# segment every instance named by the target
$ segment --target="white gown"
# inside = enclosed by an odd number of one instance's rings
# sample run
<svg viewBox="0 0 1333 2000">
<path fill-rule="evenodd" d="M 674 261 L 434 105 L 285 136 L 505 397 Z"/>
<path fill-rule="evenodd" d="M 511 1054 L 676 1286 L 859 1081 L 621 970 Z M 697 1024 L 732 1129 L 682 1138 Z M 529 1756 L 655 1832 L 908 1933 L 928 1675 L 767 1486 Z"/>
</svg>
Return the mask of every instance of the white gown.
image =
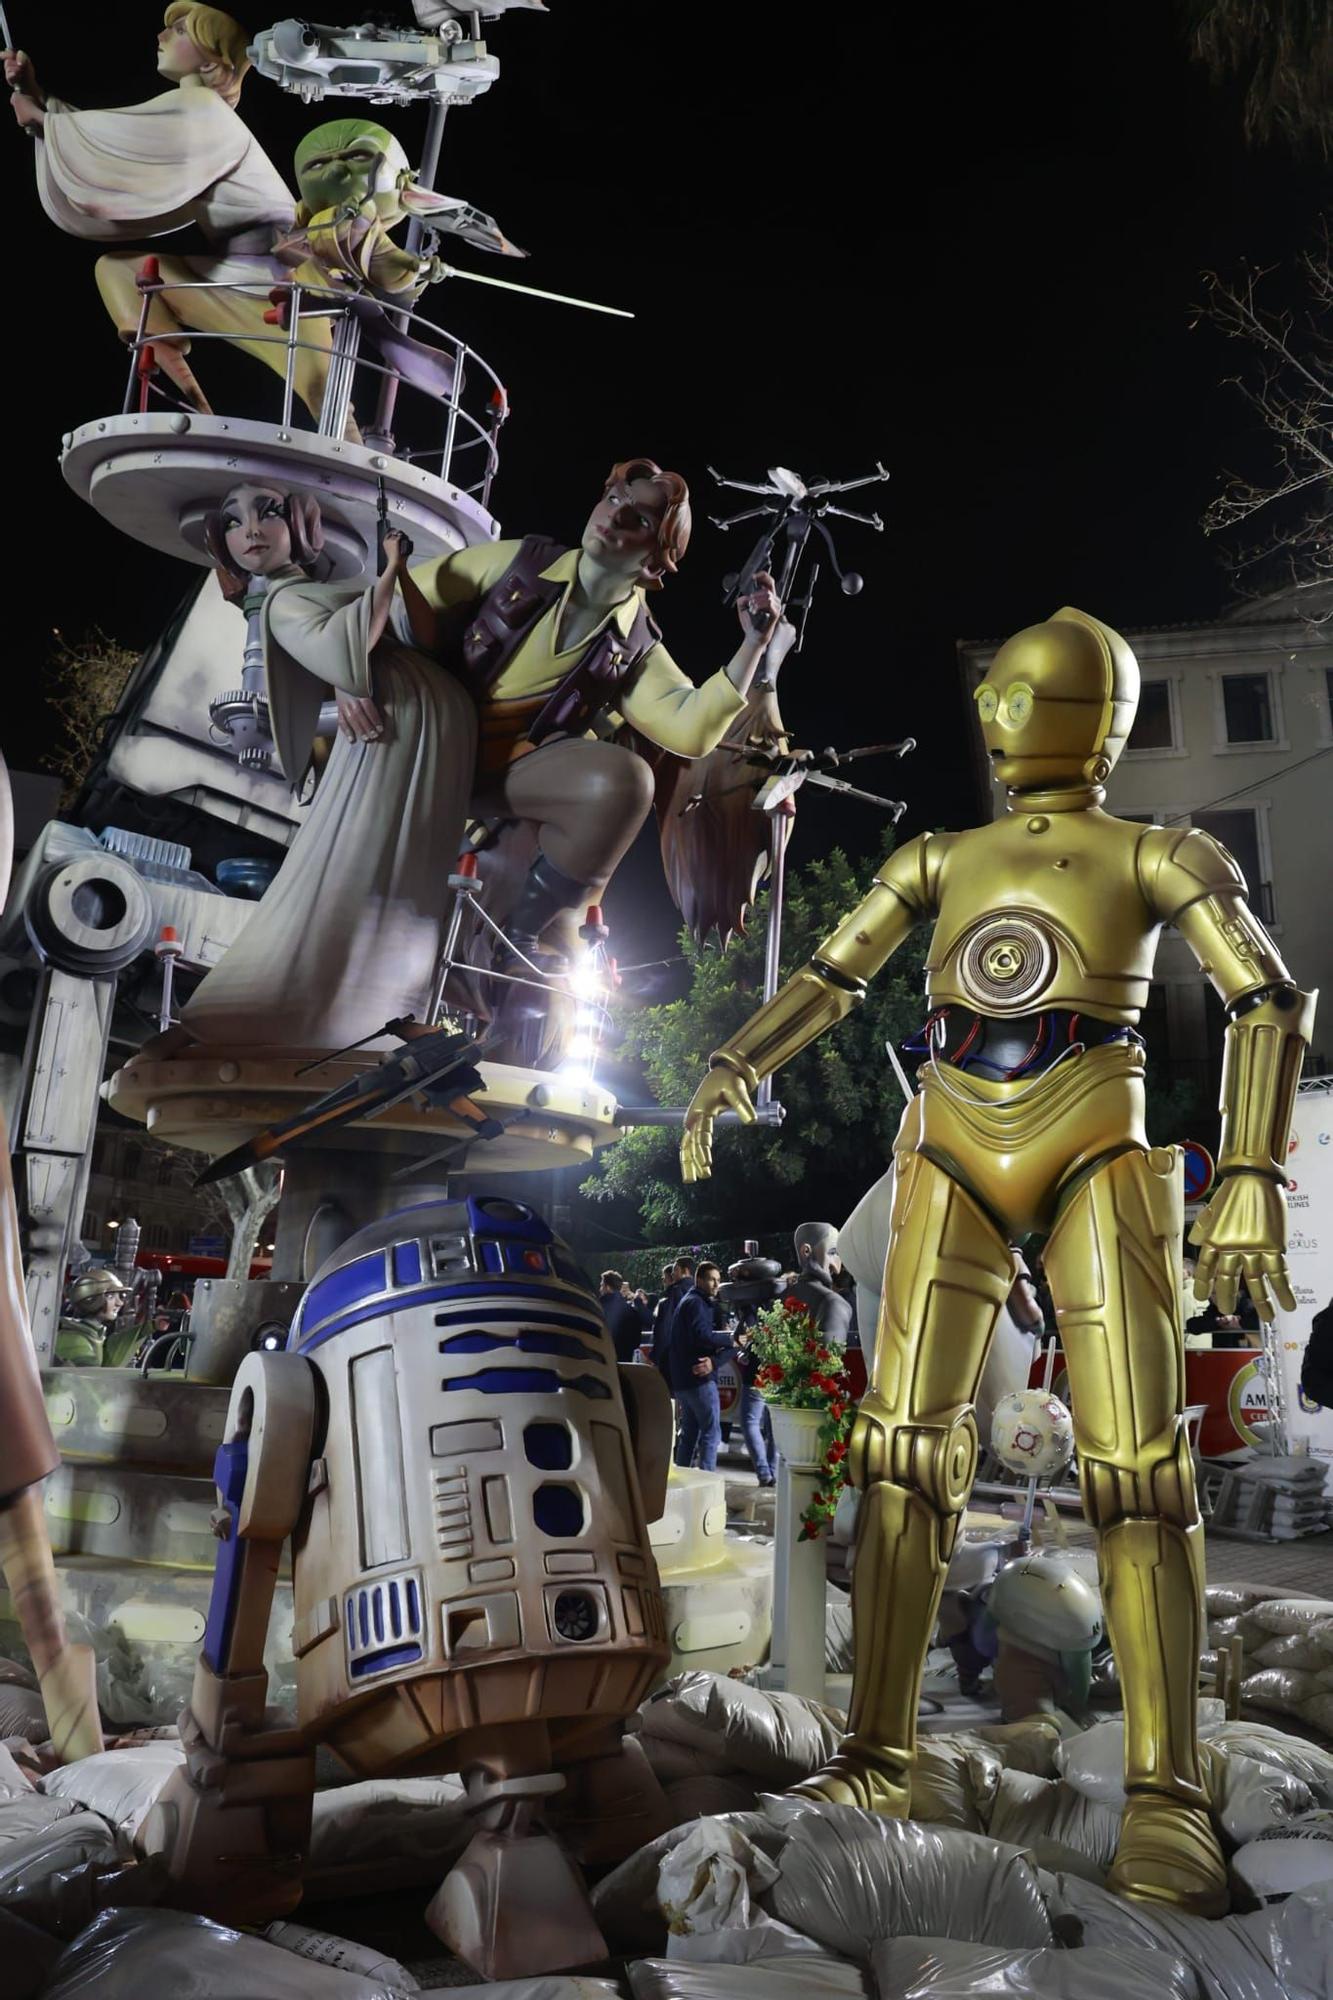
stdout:
<svg viewBox="0 0 1333 2000">
<path fill-rule="evenodd" d="M 411 1012 L 424 1019 L 452 894 L 446 884 L 458 858 L 476 753 L 476 709 L 457 679 L 424 655 L 387 637 L 367 656 L 371 590 L 317 585 L 296 577 L 271 584 L 262 617 L 272 729 L 283 769 L 295 790 L 306 770 L 320 707 L 330 688 L 375 699 L 385 719 L 385 735 L 375 743 L 351 742 L 339 734 L 306 819 L 274 880 L 243 932 L 185 1006 L 182 1023 L 201 1042 L 328 1051 L 368 1036 L 389 1018 Z"/>
</svg>

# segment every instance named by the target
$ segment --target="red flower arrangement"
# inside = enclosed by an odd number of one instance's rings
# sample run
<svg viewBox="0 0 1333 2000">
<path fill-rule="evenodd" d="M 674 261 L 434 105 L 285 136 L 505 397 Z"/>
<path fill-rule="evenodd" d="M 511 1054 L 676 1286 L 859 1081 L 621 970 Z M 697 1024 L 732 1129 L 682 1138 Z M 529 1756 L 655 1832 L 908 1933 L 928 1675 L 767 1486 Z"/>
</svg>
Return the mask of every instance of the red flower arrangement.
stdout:
<svg viewBox="0 0 1333 2000">
<path fill-rule="evenodd" d="M 802 1538 L 814 1539 L 830 1525 L 848 1478 L 847 1459 L 855 1408 L 850 1379 L 844 1369 L 842 1352 L 823 1343 L 811 1314 L 799 1298 L 790 1295 L 759 1312 L 750 1347 L 760 1362 L 754 1381 L 766 1401 L 783 1408 L 820 1410 L 825 1416 L 817 1438 L 822 1470 L 819 1487 L 802 1516 Z"/>
</svg>

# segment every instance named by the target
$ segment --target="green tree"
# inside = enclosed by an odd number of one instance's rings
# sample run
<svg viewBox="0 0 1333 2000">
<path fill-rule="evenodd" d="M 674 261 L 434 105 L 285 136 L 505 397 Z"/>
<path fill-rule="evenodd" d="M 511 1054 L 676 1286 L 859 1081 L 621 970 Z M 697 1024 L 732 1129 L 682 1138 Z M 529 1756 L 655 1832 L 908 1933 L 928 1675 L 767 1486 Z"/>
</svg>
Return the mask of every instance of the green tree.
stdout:
<svg viewBox="0 0 1333 2000">
<path fill-rule="evenodd" d="M 679 1178 L 679 1128 L 644 1127 L 631 1131 L 602 1156 L 579 1192 L 594 1201 L 632 1200 L 651 1241 L 746 1237 L 794 1227 L 815 1209 L 823 1219 L 841 1220 L 887 1164 L 904 1104 L 884 1047 L 909 1035 L 924 1019 L 923 968 L 927 929 L 906 944 L 871 986 L 863 1006 L 779 1072 L 774 1091 L 788 1112 L 782 1128 L 718 1128 L 712 1180 L 686 1187 Z M 626 1026 L 623 1054 L 642 1064 L 655 1100 L 665 1106 L 684 1106 L 707 1067 L 709 1054 L 739 1028 L 760 1003 L 768 897 L 763 895 L 747 935 L 735 940 L 725 954 L 680 934 L 691 982 L 686 998 L 635 1013 Z M 840 849 L 788 873 L 781 970 L 785 978 L 805 961 L 869 885 L 870 864 L 854 866 Z"/>
</svg>

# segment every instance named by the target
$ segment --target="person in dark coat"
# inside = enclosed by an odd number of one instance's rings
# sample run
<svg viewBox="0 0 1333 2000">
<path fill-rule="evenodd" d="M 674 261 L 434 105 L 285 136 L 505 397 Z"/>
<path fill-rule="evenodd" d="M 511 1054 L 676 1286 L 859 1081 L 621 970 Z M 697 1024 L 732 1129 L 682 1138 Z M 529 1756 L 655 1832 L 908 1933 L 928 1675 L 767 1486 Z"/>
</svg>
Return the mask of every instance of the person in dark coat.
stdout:
<svg viewBox="0 0 1333 2000">
<path fill-rule="evenodd" d="M 715 1302 L 721 1282 L 721 1271 L 714 1262 L 700 1262 L 692 1286 L 678 1302 L 671 1324 L 667 1350 L 669 1386 L 676 1401 L 678 1419 L 675 1464 L 688 1468 L 697 1456 L 700 1469 L 714 1471 L 721 1439 L 721 1415 L 715 1365 L 733 1350 L 730 1333 L 718 1327 Z"/>
<path fill-rule="evenodd" d="M 647 1327 L 645 1317 L 636 1303 L 625 1293 L 626 1280 L 616 1271 L 605 1271 L 600 1275 L 599 1300 L 619 1362 L 634 1362 Z"/>
<path fill-rule="evenodd" d="M 670 1383 L 670 1372 L 668 1362 L 668 1350 L 671 1328 L 677 1308 L 681 1300 L 694 1285 L 694 1262 L 689 1256 L 682 1256 L 677 1258 L 668 1275 L 666 1290 L 655 1311 L 652 1326 L 652 1359 L 654 1364 Z"/>
<path fill-rule="evenodd" d="M 1300 1382 L 1301 1393 L 1311 1402 L 1326 1408 L 1333 1407 L 1333 1300 L 1313 1316 L 1309 1338 L 1302 1360 Z"/>
</svg>

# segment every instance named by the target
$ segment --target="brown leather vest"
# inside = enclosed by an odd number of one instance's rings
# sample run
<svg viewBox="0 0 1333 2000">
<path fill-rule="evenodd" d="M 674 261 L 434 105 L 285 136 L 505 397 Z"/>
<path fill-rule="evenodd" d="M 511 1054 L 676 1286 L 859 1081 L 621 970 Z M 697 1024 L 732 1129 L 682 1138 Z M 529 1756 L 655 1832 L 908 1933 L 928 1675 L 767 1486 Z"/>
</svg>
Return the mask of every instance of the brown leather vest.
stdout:
<svg viewBox="0 0 1333 2000">
<path fill-rule="evenodd" d="M 565 584 L 541 575 L 565 551 L 548 537 L 526 536 L 509 568 L 472 608 L 460 643 L 465 679 L 479 703 L 485 700 L 541 617 L 561 598 Z M 601 709 L 616 706 L 616 697 L 662 634 L 641 603 L 627 638 L 613 624 L 589 640 L 579 658 L 545 702 L 528 729 L 528 739 L 535 745 L 554 735 L 583 734 Z"/>
</svg>

